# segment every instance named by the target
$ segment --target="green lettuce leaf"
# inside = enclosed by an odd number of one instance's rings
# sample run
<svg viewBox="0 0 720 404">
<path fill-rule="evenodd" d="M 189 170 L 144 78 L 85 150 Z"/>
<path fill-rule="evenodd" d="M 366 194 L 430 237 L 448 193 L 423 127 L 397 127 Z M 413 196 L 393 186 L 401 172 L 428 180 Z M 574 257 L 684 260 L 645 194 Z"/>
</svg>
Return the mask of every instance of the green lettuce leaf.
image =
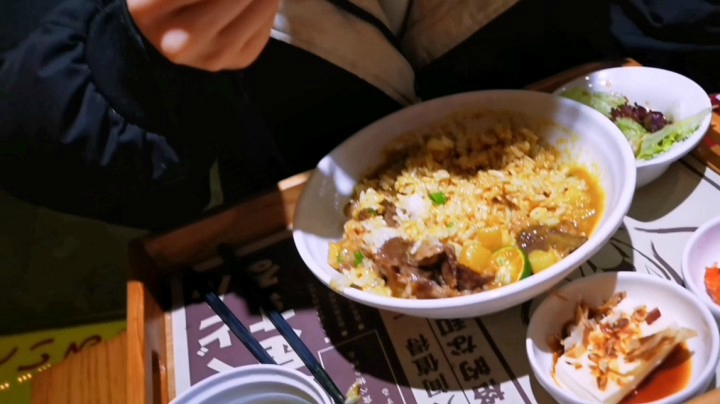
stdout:
<svg viewBox="0 0 720 404">
<path fill-rule="evenodd" d="M 592 92 L 584 88 L 578 87 L 564 91 L 559 95 L 576 101 L 591 107 L 602 113 L 604 115 L 609 118 L 611 117 L 611 111 L 615 108 L 628 104 L 628 100 L 624 97 L 602 92 Z"/>
<path fill-rule="evenodd" d="M 629 118 L 620 118 L 615 121 L 616 125 L 626 137 L 636 157 L 640 151 L 642 144 L 644 138 L 650 134 L 643 126 L 634 120 Z"/>
<path fill-rule="evenodd" d="M 648 160 L 653 158 L 670 150 L 673 146 L 687 138 L 696 131 L 707 115 L 711 113 L 711 109 L 707 108 L 685 119 L 666 126 L 662 129 L 649 135 L 644 138 L 636 155 L 639 160 Z"/>
</svg>

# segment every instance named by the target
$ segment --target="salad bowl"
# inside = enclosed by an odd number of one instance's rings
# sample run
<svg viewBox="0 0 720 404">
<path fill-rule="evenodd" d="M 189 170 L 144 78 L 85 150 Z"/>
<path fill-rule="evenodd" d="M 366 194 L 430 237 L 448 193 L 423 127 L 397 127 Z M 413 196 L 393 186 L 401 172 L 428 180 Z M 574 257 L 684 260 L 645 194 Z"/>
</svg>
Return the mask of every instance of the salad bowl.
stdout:
<svg viewBox="0 0 720 404">
<path fill-rule="evenodd" d="M 637 178 L 636 187 L 640 188 L 659 178 L 671 164 L 691 152 L 700 142 L 709 128 L 711 120 L 711 101 L 707 93 L 696 83 L 683 75 L 663 69 L 639 66 L 628 66 L 600 70 L 569 82 L 556 89 L 554 93 L 593 107 L 615 123 L 626 137 L 636 157 Z"/>
</svg>

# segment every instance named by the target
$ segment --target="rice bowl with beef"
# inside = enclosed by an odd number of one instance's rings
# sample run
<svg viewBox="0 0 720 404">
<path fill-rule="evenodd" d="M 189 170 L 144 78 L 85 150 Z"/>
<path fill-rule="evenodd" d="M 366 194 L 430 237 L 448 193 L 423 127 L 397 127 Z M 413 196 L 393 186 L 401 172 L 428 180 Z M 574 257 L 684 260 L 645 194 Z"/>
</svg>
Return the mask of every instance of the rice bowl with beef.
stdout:
<svg viewBox="0 0 720 404">
<path fill-rule="evenodd" d="M 403 109 L 367 126 L 336 147 L 319 162 L 303 188 L 294 210 L 292 234 L 295 246 L 302 260 L 321 283 L 344 297 L 364 305 L 387 311 L 426 318 L 469 318 L 494 313 L 522 303 L 550 289 L 598 251 L 620 227 L 632 201 L 636 180 L 635 160 L 624 136 L 615 125 L 598 112 L 582 104 L 553 95 L 523 90 L 492 90 L 457 94 L 426 101 Z M 504 111 L 528 121 L 530 129 L 537 135 L 541 143 L 557 148 L 563 163 L 573 166 L 582 165 L 597 182 L 603 201 L 597 223 L 587 236 L 587 240 L 570 254 L 547 268 L 519 281 L 477 293 L 464 293 L 454 297 L 428 298 L 411 298 L 397 297 L 386 291 L 370 291 L 351 284 L 352 278 L 330 265 L 331 245 L 345 239 L 345 224 L 353 217 L 348 215 L 359 184 L 388 167 L 387 148 L 406 134 L 420 132 L 456 114 L 488 110 Z M 530 244 L 547 244 L 556 238 L 554 233 L 529 231 L 525 240 L 515 241 Z M 368 256 L 350 257 L 350 263 L 372 257 Z M 377 277 L 378 272 L 365 271 Z"/>
<path fill-rule="evenodd" d="M 537 132 L 544 125 L 554 125 L 515 112 L 484 109 L 458 113 L 398 138 L 385 149 L 385 164 L 359 181 L 345 211 L 347 216 L 341 240 L 332 242 L 329 247 L 328 264 L 344 275 L 335 287 L 339 289 L 349 286 L 380 295 L 417 299 L 453 297 L 477 293 L 509 285 L 551 267 L 587 241 L 600 221 L 605 208 L 605 194 L 592 168 L 579 163 L 568 153 L 542 139 Z"/>
</svg>

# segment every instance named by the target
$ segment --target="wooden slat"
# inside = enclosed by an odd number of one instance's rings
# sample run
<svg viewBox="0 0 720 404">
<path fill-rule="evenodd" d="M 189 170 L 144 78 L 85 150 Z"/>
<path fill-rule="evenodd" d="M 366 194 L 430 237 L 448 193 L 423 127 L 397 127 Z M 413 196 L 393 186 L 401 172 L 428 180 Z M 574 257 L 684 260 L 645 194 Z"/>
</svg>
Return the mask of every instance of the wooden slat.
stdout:
<svg viewBox="0 0 720 404">
<path fill-rule="evenodd" d="M 720 113 L 715 113 L 713 116 L 713 120 L 709 131 L 704 140 L 696 150 L 695 149 L 694 155 L 702 161 L 706 162 L 708 166 L 716 172 L 720 174 Z"/>
<path fill-rule="evenodd" d="M 68 358 L 59 364 L 54 366 L 43 372 L 37 374 L 33 379 L 31 398 L 31 404 L 125 404 L 131 402 L 125 394 L 127 382 L 126 376 L 125 359 L 127 355 L 126 347 L 127 335 L 123 333 L 113 339 L 100 343 Z"/>
<path fill-rule="evenodd" d="M 148 253 L 160 268 L 171 270 L 178 267 L 203 261 L 215 255 L 216 246 L 221 243 L 236 245 L 242 245 L 257 239 L 270 235 L 288 227 L 292 222 L 295 206 L 300 196 L 302 189 L 311 173 L 307 172 L 296 175 L 279 183 L 277 190 L 270 192 L 211 217 L 163 235 L 151 237 L 144 240 Z"/>
<path fill-rule="evenodd" d="M 127 325 L 128 333 L 127 362 L 127 396 L 130 403 L 138 404 L 165 403 L 169 401 L 167 377 L 167 367 L 169 362 L 166 349 L 165 312 L 167 305 L 163 306 L 163 302 L 167 300 L 166 290 L 161 283 L 165 280 L 152 259 L 147 253 L 142 242 L 138 241 L 131 244 L 129 248 L 129 262 L 131 269 L 131 279 L 128 283 L 127 297 L 128 301 Z"/>
<path fill-rule="evenodd" d="M 174 349 L 172 335 L 172 317 L 171 313 L 165 313 L 164 317 L 165 333 L 166 337 L 164 342 L 165 344 L 165 361 L 163 362 L 164 366 L 167 383 L 167 386 L 161 386 L 166 389 L 167 397 L 172 398 L 176 397 L 177 395 L 175 379 L 176 376 L 175 371 L 175 366 Z"/>
<path fill-rule="evenodd" d="M 562 85 L 574 79 L 591 73 L 598 70 L 614 67 L 627 66 L 640 66 L 640 64 L 633 60 L 629 59 L 623 59 L 625 60 L 615 61 L 590 63 L 576 67 L 527 86 L 527 89 L 546 92 L 553 92 Z"/>
</svg>

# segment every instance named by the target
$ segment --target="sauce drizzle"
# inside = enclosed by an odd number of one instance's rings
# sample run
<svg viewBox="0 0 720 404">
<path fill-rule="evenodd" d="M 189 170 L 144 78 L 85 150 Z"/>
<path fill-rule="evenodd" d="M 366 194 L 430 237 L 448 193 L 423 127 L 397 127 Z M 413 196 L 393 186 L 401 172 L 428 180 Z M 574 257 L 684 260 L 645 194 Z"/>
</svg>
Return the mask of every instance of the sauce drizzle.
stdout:
<svg viewBox="0 0 720 404">
<path fill-rule="evenodd" d="M 672 395 L 686 388 L 690 381 L 692 373 L 692 354 L 684 342 L 673 349 L 673 350 L 657 368 L 650 373 L 637 389 L 621 401 L 621 404 L 636 404 L 652 402 Z"/>
</svg>

